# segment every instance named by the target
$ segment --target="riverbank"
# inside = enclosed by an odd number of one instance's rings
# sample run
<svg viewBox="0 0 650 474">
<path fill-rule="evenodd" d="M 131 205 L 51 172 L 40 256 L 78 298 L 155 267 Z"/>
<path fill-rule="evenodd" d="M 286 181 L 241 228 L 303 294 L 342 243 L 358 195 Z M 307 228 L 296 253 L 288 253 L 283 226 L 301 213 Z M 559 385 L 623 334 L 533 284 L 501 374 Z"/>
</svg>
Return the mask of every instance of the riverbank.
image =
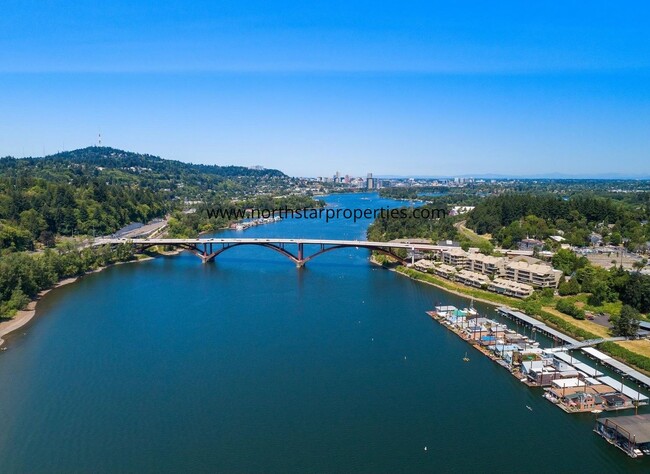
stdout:
<svg viewBox="0 0 650 474">
<path fill-rule="evenodd" d="M 11 318 L 6 320 L 0 321 L 0 348 L 6 341 L 2 338 L 23 327 L 27 324 L 35 317 L 38 307 L 38 303 L 46 294 L 55 289 L 75 282 L 84 276 L 100 272 L 107 268 L 117 265 L 142 262 L 157 258 L 154 256 L 146 256 L 142 258 L 138 258 L 129 261 L 117 262 L 94 269 L 78 276 L 66 278 L 58 282 L 50 288 L 40 291 L 35 298 L 30 301 L 24 309 L 17 311 L 15 315 Z M 159 256 L 173 256 L 182 252 L 181 248 L 167 252 L 157 252 Z"/>
<path fill-rule="evenodd" d="M 476 301 L 492 305 L 512 305 L 517 302 L 517 300 L 499 295 L 493 295 L 497 297 L 502 297 L 498 301 L 479 295 L 475 294 L 474 289 L 468 288 L 461 288 L 460 285 L 447 281 L 444 282 L 431 275 L 418 272 L 431 278 L 425 279 L 417 279 L 404 272 L 399 270 L 402 266 L 394 267 L 390 267 L 377 260 L 373 254 L 370 261 L 374 264 L 382 267 L 394 272 L 405 276 L 413 280 L 427 284 L 455 295 L 467 298 L 472 298 Z"/>
</svg>

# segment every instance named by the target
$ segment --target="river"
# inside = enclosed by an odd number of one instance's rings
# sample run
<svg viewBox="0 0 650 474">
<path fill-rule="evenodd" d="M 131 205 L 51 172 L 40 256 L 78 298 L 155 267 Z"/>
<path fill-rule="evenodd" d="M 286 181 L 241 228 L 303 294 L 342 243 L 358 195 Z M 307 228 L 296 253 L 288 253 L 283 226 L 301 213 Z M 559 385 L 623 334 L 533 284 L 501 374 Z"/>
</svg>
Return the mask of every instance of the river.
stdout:
<svg viewBox="0 0 650 474">
<path fill-rule="evenodd" d="M 632 460 L 591 432 L 595 415 L 568 415 L 542 398 L 542 390 L 531 390 L 424 314 L 439 302 L 465 307 L 469 301 L 369 264 L 366 249 L 344 249 L 321 255 L 299 270 L 287 258 L 264 248 L 240 247 L 221 254 L 214 263 L 204 264 L 189 252 L 136 264 L 115 266 L 48 293 L 39 304 L 36 319 L 7 340 L 8 351 L 0 354 L 0 472 L 377 472 L 648 472 L 647 460 Z M 247 237 L 295 237 L 364 239 L 368 222 L 286 220 L 237 233 Z M 353 208 L 401 205 L 370 194 L 327 196 L 328 205 Z M 479 312 L 494 315 L 493 307 L 476 303 Z M 467 350 L 472 361 L 461 361 Z"/>
</svg>

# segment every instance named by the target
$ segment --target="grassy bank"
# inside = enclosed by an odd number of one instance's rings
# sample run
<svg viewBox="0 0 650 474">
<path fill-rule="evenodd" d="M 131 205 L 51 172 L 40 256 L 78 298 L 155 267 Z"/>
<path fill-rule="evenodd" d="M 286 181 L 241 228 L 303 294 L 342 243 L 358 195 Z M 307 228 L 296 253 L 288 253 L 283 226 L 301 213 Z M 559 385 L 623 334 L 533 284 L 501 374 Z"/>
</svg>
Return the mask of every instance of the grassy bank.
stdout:
<svg viewBox="0 0 650 474">
<path fill-rule="evenodd" d="M 650 373 L 650 357 L 630 350 L 614 342 L 606 342 L 599 345 L 599 349 L 607 353 L 618 360 L 628 364 L 632 365 L 646 373 Z"/>
</svg>

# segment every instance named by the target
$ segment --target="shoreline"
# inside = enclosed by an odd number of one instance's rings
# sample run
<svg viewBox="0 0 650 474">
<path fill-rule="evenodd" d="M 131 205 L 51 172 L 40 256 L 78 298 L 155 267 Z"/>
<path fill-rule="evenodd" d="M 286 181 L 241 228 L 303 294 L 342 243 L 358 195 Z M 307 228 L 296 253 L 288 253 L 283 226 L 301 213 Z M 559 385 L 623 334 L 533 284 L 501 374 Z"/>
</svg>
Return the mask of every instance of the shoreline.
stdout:
<svg viewBox="0 0 650 474">
<path fill-rule="evenodd" d="M 40 291 L 27 305 L 24 309 L 18 310 L 13 317 L 5 321 L 0 321 L 0 347 L 2 347 L 6 341 L 3 337 L 12 333 L 23 327 L 33 320 L 36 315 L 39 301 L 48 293 L 60 287 L 74 283 L 84 276 L 100 272 L 110 267 L 124 264 L 139 263 L 157 258 L 153 256 L 146 256 L 148 257 L 122 262 L 117 262 L 94 269 L 78 276 L 66 278 L 58 282 L 51 287 Z M 160 253 L 159 256 L 175 256 L 182 252 L 182 250 L 176 250 L 168 252 Z M 3 350 L 7 349 L 4 346 Z"/>
<path fill-rule="evenodd" d="M 370 259 L 371 263 L 393 272 L 415 282 L 427 284 L 432 286 L 442 291 L 458 296 L 488 304 L 494 307 L 503 306 L 509 307 L 509 305 L 505 303 L 499 303 L 464 293 L 458 290 L 453 290 L 426 280 L 415 279 L 408 275 L 398 271 L 394 268 L 390 268 L 375 260 L 374 255 Z M 615 355 L 611 354 L 607 351 L 603 351 L 616 360 L 625 364 L 646 375 L 650 375 L 650 372 L 639 366 L 632 361 L 620 355 Z M 565 334 L 570 335 L 559 326 L 551 321 L 547 321 L 536 316 L 531 316 L 536 319 Z M 638 353 L 630 351 L 635 355 L 639 355 Z"/>
<path fill-rule="evenodd" d="M 453 290 L 434 283 L 429 281 L 423 280 L 417 280 L 412 278 L 407 275 L 397 271 L 395 268 L 386 267 L 382 264 L 378 262 L 371 256 L 370 262 L 374 264 L 394 273 L 401 275 L 410 280 L 426 284 L 451 294 L 469 299 L 493 306 L 497 308 L 500 304 L 490 300 L 479 297 L 475 297 L 471 295 L 466 294 L 459 290 Z"/>
</svg>

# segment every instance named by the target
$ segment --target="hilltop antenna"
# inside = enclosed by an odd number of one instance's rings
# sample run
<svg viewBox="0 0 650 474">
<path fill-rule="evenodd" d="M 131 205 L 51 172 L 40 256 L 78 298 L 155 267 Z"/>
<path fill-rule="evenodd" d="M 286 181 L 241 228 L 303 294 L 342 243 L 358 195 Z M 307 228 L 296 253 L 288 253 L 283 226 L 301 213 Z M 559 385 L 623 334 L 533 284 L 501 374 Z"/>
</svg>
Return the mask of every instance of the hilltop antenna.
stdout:
<svg viewBox="0 0 650 474">
<path fill-rule="evenodd" d="M 102 145 L 101 133 L 99 133 L 98 136 L 98 146 L 101 147 Z"/>
</svg>

